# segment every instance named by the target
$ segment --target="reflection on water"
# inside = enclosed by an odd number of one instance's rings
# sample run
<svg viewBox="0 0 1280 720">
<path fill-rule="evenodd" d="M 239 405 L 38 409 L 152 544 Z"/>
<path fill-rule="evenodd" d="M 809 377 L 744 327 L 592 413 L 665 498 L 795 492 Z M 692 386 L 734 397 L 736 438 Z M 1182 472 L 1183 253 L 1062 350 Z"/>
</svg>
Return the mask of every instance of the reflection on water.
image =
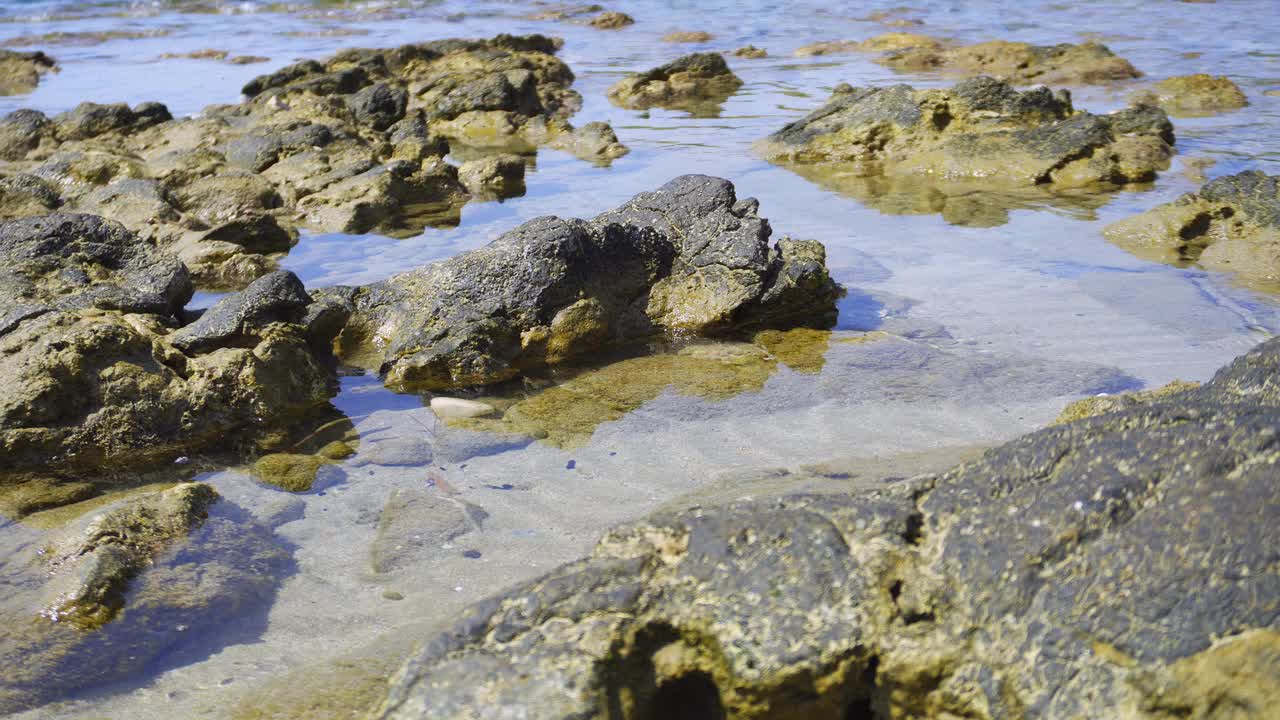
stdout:
<svg viewBox="0 0 1280 720">
<path fill-rule="evenodd" d="M 668 390 L 681 395 L 714 401 L 761 389 L 780 363 L 802 373 L 815 374 L 821 371 L 831 332 L 804 328 L 788 331 L 762 331 L 749 342 L 725 342 L 703 341 L 652 345 L 641 354 L 586 366 L 558 366 L 541 378 L 529 378 L 501 393 L 484 393 L 472 398 L 495 407 L 497 417 L 454 418 L 446 421 L 456 427 L 497 433 L 527 435 L 556 447 L 569 448 L 585 445 L 600 424 L 617 420 Z"/>
<path fill-rule="evenodd" d="M 1092 188 L 1050 189 L 1047 185 L 992 190 L 980 181 L 962 181 L 935 179 L 927 176 L 869 174 L 835 164 L 808 164 L 787 162 L 780 165 L 824 188 L 855 199 L 883 213 L 895 215 L 922 215 L 938 213 L 949 224 L 979 228 L 1000 226 L 1009 222 L 1009 212 L 1013 210 L 1048 210 L 1072 219 L 1093 220 L 1097 218 L 1097 210 L 1110 202 L 1115 192 L 1150 190 L 1150 185 L 1102 186 Z"/>
</svg>

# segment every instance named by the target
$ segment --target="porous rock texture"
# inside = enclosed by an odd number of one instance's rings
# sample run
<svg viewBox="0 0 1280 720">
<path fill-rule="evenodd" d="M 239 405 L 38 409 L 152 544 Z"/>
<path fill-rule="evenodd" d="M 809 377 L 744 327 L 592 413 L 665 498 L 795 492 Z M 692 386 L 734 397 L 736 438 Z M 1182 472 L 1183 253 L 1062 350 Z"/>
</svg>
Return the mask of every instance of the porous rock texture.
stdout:
<svg viewBox="0 0 1280 720">
<path fill-rule="evenodd" d="M 962 220 L 975 192 L 1008 193 L 1011 204 L 1033 193 L 1081 194 L 1112 190 L 1121 185 L 1150 181 L 1169 163 L 1174 141 L 1172 125 L 1162 110 L 1146 105 L 1103 115 L 1074 110 L 1069 93 L 1041 87 L 1021 92 L 994 78 L 980 77 L 960 82 L 949 89 L 916 89 L 906 85 L 855 88 L 842 84 L 823 106 L 766 138 L 758 147 L 767 159 L 889 212 L 942 212 Z M 1002 202 L 995 194 L 989 201 Z"/>
<path fill-rule="evenodd" d="M 353 316 L 337 342 L 342 358 L 380 370 L 390 386 L 431 389 L 490 384 L 514 378 L 522 372 L 668 332 L 688 335 L 725 333 L 743 328 L 806 325 L 830 326 L 841 290 L 826 273 L 824 247 L 815 241 L 784 238 L 770 245 L 771 229 L 754 199 L 739 200 L 728 180 L 687 174 L 589 221 L 546 217 L 527 222 L 484 247 L 368 286 L 325 290 L 328 300 L 346 303 Z"/>
<path fill-rule="evenodd" d="M 1173 201 L 1109 225 L 1103 232 L 1107 239 L 1142 258 L 1176 264 L 1197 264 L 1208 269 L 1234 273 L 1242 283 L 1273 292 L 1280 292 L 1280 178 L 1254 169 L 1214 179 L 1195 192 L 1185 194 Z"/>
<path fill-rule="evenodd" d="M 282 270 L 263 276 L 242 292 L 225 297 L 191 323 L 183 308 L 193 294 L 189 274 L 180 262 L 118 224 L 92 215 L 55 214 L 0 223 L 0 372 L 5 390 L 0 395 L 0 465 L 5 472 L 91 469 L 97 472 L 162 460 L 226 439 L 230 432 L 264 425 L 326 405 L 337 385 L 327 346 L 345 318 L 341 307 L 313 303 L 296 276 Z"/>
<path fill-rule="evenodd" d="M 130 107 L 89 103 L 52 118 L 33 110 L 19 110 L 0 120 L 0 218 L 23 217 L 60 209 L 106 215 L 181 257 L 200 286 L 237 289 L 265 273 L 296 242 L 299 226 L 326 232 L 413 235 L 426 226 L 457 224 L 461 205 L 471 198 L 455 167 L 444 161 L 452 145 L 479 148 L 479 152 L 531 152 L 541 144 L 560 148 L 602 164 L 627 152 L 608 129 L 576 130 L 565 120 L 581 105 L 570 68 L 554 56 L 561 41 L 539 35 L 499 36 L 486 40 L 443 40 L 384 50 L 346 50 L 325 61 L 303 61 L 247 83 L 244 103 L 209 107 L 194 117 L 176 120 L 157 102 Z"/>
<path fill-rule="evenodd" d="M 666 64 L 642 73 L 632 74 L 609 87 L 609 99 L 617 106 L 633 109 L 644 109 L 655 107 L 687 110 L 697 116 L 714 115 L 720 104 L 742 86 L 742 80 L 731 71 L 720 53 L 707 52 L 687 55 Z"/>
<path fill-rule="evenodd" d="M 490 715 L 550 719 L 692 717 L 847 719 L 852 718 L 1267 718 L 1280 686 L 1280 434 L 1280 339 L 1267 342 L 1223 369 L 1205 386 L 1134 407 L 1031 433 L 943 474 L 887 482 L 882 489 L 859 495 L 790 496 L 660 514 L 607 532 L 590 556 L 476 605 L 404 663 L 372 718 L 442 720 Z"/>
</svg>

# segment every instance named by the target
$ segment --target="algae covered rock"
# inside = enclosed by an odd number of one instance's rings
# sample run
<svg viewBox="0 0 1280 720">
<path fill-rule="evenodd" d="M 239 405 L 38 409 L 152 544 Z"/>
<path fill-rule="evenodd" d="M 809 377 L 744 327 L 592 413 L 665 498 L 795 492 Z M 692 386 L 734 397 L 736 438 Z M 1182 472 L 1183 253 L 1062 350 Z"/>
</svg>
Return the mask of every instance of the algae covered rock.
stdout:
<svg viewBox="0 0 1280 720">
<path fill-rule="evenodd" d="M 80 469 L 100 471 L 161 461 L 227 438 L 227 433 L 323 407 L 337 385 L 326 347 L 339 325 L 341 309 L 315 306 L 292 273 L 267 275 L 240 294 L 228 296 L 184 328 L 182 308 L 193 292 L 183 265 L 113 222 L 86 216 L 56 215 L 0 224 L 0 254 L 7 269 L 0 276 L 8 298 L 0 304 L 0 363 L 8 390 L 0 398 L 0 462 L 8 472 L 25 469 Z"/>
<path fill-rule="evenodd" d="M 1072 402 L 1062 411 L 1052 424 L 1063 424 L 1086 418 L 1126 409 L 1140 405 L 1162 400 L 1179 393 L 1199 387 L 1199 383 L 1176 380 L 1167 385 L 1149 390 L 1109 395 L 1102 395 L 1086 398 Z"/>
<path fill-rule="evenodd" d="M 841 289 L 827 275 L 824 250 L 818 242 L 785 239 L 770 245 L 771 229 L 752 199 L 738 200 L 729 181 L 691 174 L 672 181 L 590 221 L 544 217 L 526 223 L 485 247 L 364 287 L 332 290 L 329 297 L 349 304 L 354 315 L 337 343 L 343 358 L 379 369 L 391 386 L 431 389 L 490 384 L 514 378 L 523 372 L 669 332 L 712 335 L 752 326 L 830 325 Z"/>
<path fill-rule="evenodd" d="M 765 158 L 889 213 L 940 213 L 957 224 L 990 225 L 1003 223 L 1007 209 L 1055 199 L 1068 203 L 1090 203 L 1091 197 L 1127 184 L 1151 181 L 1172 157 L 1173 128 L 1161 109 L 1143 106 L 1101 116 L 1074 110 L 1068 93 L 1042 87 L 1020 92 L 1003 81 L 982 77 L 964 81 L 949 89 L 918 90 L 907 85 L 855 88 L 840 86 L 825 105 L 768 137 L 758 146 Z"/>
<path fill-rule="evenodd" d="M 1102 84 L 1139 77 L 1141 73 L 1127 60 L 1116 55 L 1104 45 L 1094 42 L 1078 44 L 1065 43 L 1049 46 L 998 40 L 963 46 L 957 46 L 939 39 L 905 33 L 890 33 L 849 48 L 863 51 L 884 52 L 876 61 L 893 69 L 906 72 L 939 71 L 948 74 L 968 76 L 991 75 L 1015 85 L 1045 84 L 1050 85 L 1085 85 Z"/>
<path fill-rule="evenodd" d="M 1200 73 L 1192 75 L 1170 77 L 1157 83 L 1153 87 L 1134 93 L 1133 100 L 1138 103 L 1156 104 L 1174 116 L 1200 116 L 1238 109 L 1248 105 L 1248 100 L 1239 86 L 1226 77 Z"/>
<path fill-rule="evenodd" d="M 1271 291 L 1280 291 L 1280 178 L 1254 170 L 1218 178 L 1207 183 L 1197 192 L 1185 194 L 1175 200 L 1136 216 L 1113 223 L 1103 230 L 1107 239 L 1141 258 L 1177 264 L 1196 264 L 1209 269 L 1234 273 L 1242 283 Z"/>
<path fill-rule="evenodd" d="M 625 13 L 614 11 L 606 11 L 592 18 L 587 24 L 599 29 L 619 29 L 634 24 L 635 20 L 630 16 Z"/>
<path fill-rule="evenodd" d="M 39 51 L 23 52 L 8 50 L 0 50 L 0 96 L 27 94 L 37 87 L 42 76 L 50 72 L 56 72 L 58 68 L 55 60 Z"/>
<path fill-rule="evenodd" d="M 698 717 L 771 718 L 1047 718 L 1111 716 L 1118 707 L 1135 720 L 1200 717 L 1217 702 L 1231 702 L 1232 717 L 1264 719 L 1276 689 L 1280 584 L 1274 549 L 1280 527 L 1280 487 L 1276 483 L 1280 340 L 1272 340 L 1225 367 L 1204 387 L 1021 437 L 949 472 L 885 484 L 859 495 L 791 496 L 660 514 L 607 532 L 590 556 L 473 606 L 454 625 L 433 636 L 401 667 L 374 718 L 464 718 L 491 711 L 548 718 L 648 718 L 695 711 Z"/>
<path fill-rule="evenodd" d="M 581 105 L 570 68 L 554 56 L 561 41 L 539 35 L 500 36 L 487 40 L 444 40 L 383 50 L 347 50 L 322 62 L 306 60 L 248 82 L 242 104 L 212 106 L 193 117 L 174 120 L 158 102 L 136 105 L 85 103 L 55 117 L 21 109 L 0 120 L 0 156 L 10 162 L 0 169 L 0 218 L 24 217 L 64 209 L 108 216 L 181 258 L 202 288 L 239 289 L 272 269 L 297 241 L 300 228 L 357 234 L 414 235 L 427 226 L 456 226 L 462 204 L 474 199 L 444 156 L 472 145 L 527 154 L 539 146 L 556 146 L 603 165 L 627 152 L 607 126 L 575 128 L 566 120 Z M 504 188 L 488 187 L 482 198 L 503 197 Z"/>
<path fill-rule="evenodd" d="M 251 631 L 268 605 L 281 578 L 291 570 L 290 558 L 270 529 L 218 498 L 206 484 L 186 483 L 163 491 L 140 494 L 87 514 L 51 540 L 0 561 L 0 589 L 0 658 L 7 670 L 0 677 L 0 714 L 32 708 L 94 685 L 133 678 L 166 652 L 189 643 L 218 643 L 219 634 L 230 636 Z M 228 633 L 229 622 L 236 623 L 235 633 Z"/>
<path fill-rule="evenodd" d="M 688 110 L 696 116 L 710 116 L 718 112 L 718 106 L 742 85 L 742 81 L 729 68 L 721 54 L 708 52 L 691 54 L 643 73 L 630 75 L 609 88 L 609 100 L 622 108 L 645 109 L 652 107 Z"/>
</svg>

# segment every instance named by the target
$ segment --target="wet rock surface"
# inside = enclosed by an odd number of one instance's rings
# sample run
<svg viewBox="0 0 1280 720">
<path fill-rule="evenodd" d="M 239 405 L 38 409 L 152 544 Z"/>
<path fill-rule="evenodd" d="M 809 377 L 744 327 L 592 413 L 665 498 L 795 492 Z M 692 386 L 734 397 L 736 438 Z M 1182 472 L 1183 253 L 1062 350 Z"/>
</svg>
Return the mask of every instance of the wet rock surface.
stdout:
<svg viewBox="0 0 1280 720">
<path fill-rule="evenodd" d="M 41 51 L 21 52 L 0 49 L 0 95 L 18 95 L 28 93 L 37 87 L 43 75 L 58 70 L 56 61 Z"/>
<path fill-rule="evenodd" d="M 0 361 L 7 390 L 0 401 L 0 463 L 6 471 L 91 469 L 96 472 L 172 459 L 183 452 L 226 440 L 229 432 L 273 422 L 323 406 L 336 388 L 326 346 L 338 328 L 340 308 L 315 307 L 295 276 L 281 271 L 265 276 L 241 293 L 228 296 L 188 325 L 183 307 L 193 292 L 184 265 L 114 222 L 83 215 L 51 215 L 0 224 L 0 253 L 6 269 L 0 275 L 6 298 L 0 301 Z"/>
<path fill-rule="evenodd" d="M 296 241 L 300 226 L 324 232 L 414 234 L 428 226 L 457 224 L 460 206 L 472 197 L 445 157 L 452 147 L 480 146 L 487 152 L 532 152 L 538 145 L 554 145 L 601 164 L 627 152 L 608 127 L 574 129 L 566 120 L 581 104 L 569 67 L 554 56 L 560 42 L 544 36 L 500 36 L 487 40 L 444 40 L 386 50 L 347 50 L 323 62 L 304 61 L 250 81 L 244 88 L 244 104 L 208 107 L 196 117 L 173 120 L 162 105 L 147 102 L 136 107 L 87 103 L 54 118 L 29 110 L 16 111 L 0 121 L 0 156 L 9 161 L 0 172 L 0 217 L 19 217 L 66 209 L 109 216 L 182 258 L 201 287 L 238 289 L 269 271 Z"/>
<path fill-rule="evenodd" d="M 1102 204 L 1090 197 L 1128 184 L 1152 181 L 1173 155 L 1173 129 L 1163 111 L 1146 105 L 1101 116 L 1075 110 L 1067 93 L 1042 87 L 1022 92 L 999 80 L 980 76 L 946 89 L 918 90 L 906 85 L 856 88 L 840 86 L 824 106 L 768 137 L 758 146 L 765 158 L 889 213 L 940 213 L 952 223 L 978 226 L 1003 224 L 1010 208 L 1056 195 L 1067 203 Z"/>
<path fill-rule="evenodd" d="M 631 75 L 615 84 L 609 89 L 609 100 L 620 107 L 635 109 L 658 107 L 687 110 L 696 116 L 713 116 L 718 113 L 719 105 L 742 85 L 742 81 L 729 68 L 722 55 L 718 53 L 694 53 L 643 73 Z"/>
<path fill-rule="evenodd" d="M 326 298 L 349 305 L 353 317 L 337 343 L 343 359 L 378 369 L 390 386 L 411 389 L 440 389 L 490 384 L 515 378 L 524 372 L 665 333 L 718 334 L 753 326 L 829 325 L 834 319 L 835 302 L 842 292 L 826 273 L 824 248 L 819 242 L 786 238 L 770 245 L 771 230 L 754 199 L 738 200 L 729 181 L 689 174 L 588 221 L 546 217 L 527 222 L 487 246 L 369 286 L 326 290 Z"/>
<path fill-rule="evenodd" d="M 1201 73 L 1192 75 L 1170 77 L 1155 84 L 1152 88 L 1139 91 L 1133 95 L 1133 102 L 1157 105 L 1176 117 L 1192 117 L 1209 115 L 1241 108 L 1248 105 L 1247 97 L 1238 85 L 1225 76 L 1217 76 Z"/>
<path fill-rule="evenodd" d="M 1103 232 L 1107 239 L 1144 259 L 1180 264 L 1196 264 L 1209 269 L 1234 273 L 1241 283 L 1272 292 L 1280 292 L 1280 178 L 1257 171 L 1247 171 L 1211 180 L 1199 190 L 1136 216 L 1109 225 Z"/>
<path fill-rule="evenodd" d="M 1280 574 L 1276 563 L 1280 405 L 1280 340 L 1271 340 L 1224 368 L 1205 386 L 1026 435 L 945 473 L 895 481 L 861 495 L 794 496 L 665 513 L 609 531 L 590 556 L 474 606 L 451 627 L 434 636 L 401 668 L 375 718 L 470 718 L 481 708 L 502 707 L 546 718 L 645 718 L 695 710 L 698 717 L 781 718 L 920 717 L 1090 717 L 1123 708 L 1134 718 L 1187 717 L 1229 697 L 1240 717 L 1264 718 L 1276 684 L 1264 679 L 1278 666 Z"/>
<path fill-rule="evenodd" d="M 1015 85 L 1045 84 L 1050 85 L 1084 85 L 1103 84 L 1140 77 L 1141 73 L 1127 60 L 1116 55 L 1104 45 L 1094 42 L 1045 46 L 999 40 L 958 47 L 945 40 L 907 33 L 889 33 L 861 43 L 848 43 L 843 51 L 884 52 L 876 61 L 893 69 L 906 72 L 934 71 L 963 76 L 992 75 Z"/>
<path fill-rule="evenodd" d="M 251 632 L 257 613 L 266 608 L 280 579 L 290 571 L 290 557 L 268 528 L 222 500 L 206 484 L 184 483 L 163 491 L 144 493 L 84 515 L 47 544 L 38 544 L 0 562 L 0 582 L 7 600 L 0 612 L 0 657 L 7 669 L 0 679 L 0 712 L 16 712 L 100 683 L 128 679 L 164 653 L 194 642 L 221 628 L 228 639 Z M 222 623 L 235 619 L 240 631 L 227 633 Z"/>
</svg>

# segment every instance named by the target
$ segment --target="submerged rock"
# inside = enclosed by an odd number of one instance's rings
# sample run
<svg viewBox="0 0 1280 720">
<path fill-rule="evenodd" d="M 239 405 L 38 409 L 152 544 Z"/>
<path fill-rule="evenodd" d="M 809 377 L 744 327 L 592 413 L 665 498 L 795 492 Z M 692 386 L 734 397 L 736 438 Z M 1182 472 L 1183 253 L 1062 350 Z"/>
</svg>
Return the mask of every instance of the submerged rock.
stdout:
<svg viewBox="0 0 1280 720">
<path fill-rule="evenodd" d="M 771 229 L 752 199 L 738 201 L 731 182 L 688 174 L 589 221 L 546 217 L 529 221 L 485 247 L 364 287 L 332 290 L 329 297 L 349 304 L 354 315 L 337 343 L 344 359 L 377 368 L 394 388 L 440 389 L 497 383 L 538 368 L 665 333 L 714 334 L 752 326 L 830 325 L 841 290 L 828 276 L 821 243 L 785 238 L 770 246 Z"/>
<path fill-rule="evenodd" d="M 1201 189 L 1141 214 L 1109 225 L 1103 232 L 1108 240 L 1144 259 L 1177 264 L 1194 263 L 1209 269 L 1235 273 L 1242 282 L 1265 290 L 1280 291 L 1280 178 L 1254 170 L 1218 178 L 1204 185 Z"/>
<path fill-rule="evenodd" d="M 824 106 L 768 137 L 759 147 L 767 159 L 889 212 L 941 212 L 951 220 L 965 224 L 999 224 L 1006 209 L 1050 193 L 1079 197 L 1153 179 L 1172 156 L 1173 127 L 1161 109 L 1144 106 L 1101 116 L 1074 109 L 1068 93 L 1041 88 L 1019 92 L 1003 81 L 982 77 L 960 82 L 951 89 L 918 90 L 906 85 L 855 88 L 840 86 Z M 976 203 L 993 205 L 994 212 L 969 207 Z"/>
<path fill-rule="evenodd" d="M 697 116 L 713 115 L 718 111 L 719 105 L 742 85 L 742 81 L 730 69 L 720 53 L 694 53 L 643 73 L 633 74 L 611 86 L 609 90 L 610 101 L 623 108 L 644 109 L 657 106 L 672 109 L 685 109 Z"/>
<path fill-rule="evenodd" d="M 592 18 L 588 24 L 599 29 L 619 29 L 634 24 L 635 20 L 630 16 L 624 13 L 616 11 L 606 11 Z"/>
<path fill-rule="evenodd" d="M 670 43 L 704 43 L 713 40 L 713 35 L 704 31 L 673 31 L 663 36 L 662 41 Z"/>
<path fill-rule="evenodd" d="M 456 225 L 462 204 L 473 198 L 446 157 L 453 143 L 526 153 L 543 144 L 561 147 L 603 164 L 627 152 L 609 129 L 576 129 L 565 120 L 581 105 L 570 69 L 554 56 L 560 41 L 542 36 L 500 36 L 487 40 L 444 40 L 385 50 L 347 50 L 323 62 L 304 61 L 248 82 L 243 104 L 208 107 L 196 117 L 173 120 L 162 105 L 147 102 L 135 107 L 86 103 L 53 119 L 31 110 L 16 111 L 0 121 L 0 156 L 11 162 L 0 170 L 0 217 L 22 217 L 64 208 L 111 217 L 182 258 L 201 287 L 238 289 L 269 271 L 297 240 L 299 226 L 327 232 L 413 235 L 428 225 Z M 504 189 L 489 187 L 481 197 L 500 197 Z"/>
<path fill-rule="evenodd" d="M 113 222 L 83 215 L 52 215 L 0 224 L 0 254 L 5 268 L 0 274 L 0 372 L 7 390 L 0 394 L 0 464 L 6 471 L 72 469 L 100 471 L 161 461 L 227 438 L 228 433 L 322 407 L 336 388 L 334 372 L 326 361 L 328 343 L 339 328 L 341 308 L 315 306 L 294 275 L 281 272 L 263 277 L 243 292 L 225 298 L 192 323 L 182 328 L 183 308 L 193 291 L 183 264 Z"/>
<path fill-rule="evenodd" d="M 1134 103 L 1156 104 L 1174 116 L 1203 116 L 1238 109 L 1248 105 L 1248 100 L 1239 86 L 1225 76 L 1215 76 L 1202 73 L 1191 75 L 1170 77 L 1155 84 L 1152 88 L 1138 91 L 1133 96 Z"/>
<path fill-rule="evenodd" d="M 43 74 L 59 71 L 56 61 L 42 52 L 18 52 L 0 49 L 0 96 L 19 95 L 29 93 L 37 87 Z"/>
<path fill-rule="evenodd" d="M 1100 84 L 1140 77 L 1141 73 L 1126 60 L 1116 55 L 1104 45 L 1094 42 L 1040 46 L 1021 42 L 991 41 L 965 46 L 956 46 L 940 39 L 906 33 L 891 33 L 857 44 L 850 44 L 845 51 L 885 52 L 876 61 L 893 69 L 906 72 L 935 71 L 966 76 L 991 75 L 1015 85 L 1085 85 Z"/>
<path fill-rule="evenodd" d="M 290 569 L 289 556 L 269 529 L 223 501 L 206 485 L 193 483 L 135 496 L 83 516 L 46 547 L 0 561 L 0 660 L 7 670 L 0 677 L 0 714 L 25 710 L 98 684 L 132 678 L 169 650 L 191 642 L 220 642 L 218 635 L 248 639 L 281 579 Z"/>
<path fill-rule="evenodd" d="M 943 474 L 890 483 L 860 495 L 786 496 L 664 514 L 611 530 L 589 556 L 472 607 L 451 627 L 429 638 L 393 679 L 377 718 L 465 718 L 496 709 L 545 718 L 650 718 L 675 713 L 741 718 L 961 717 L 1006 718 L 1101 717 L 1124 707 L 1133 718 L 1164 719 L 1231 697 L 1233 717 L 1266 718 L 1277 684 L 1265 679 L 1280 665 L 1280 619 L 1273 600 L 1280 595 L 1274 548 L 1280 534 L 1280 486 L 1275 483 L 1280 397 L 1273 370 L 1280 364 L 1280 340 L 1270 341 L 1221 371 L 1208 385 L 1151 403 L 1032 433 Z"/>
</svg>

